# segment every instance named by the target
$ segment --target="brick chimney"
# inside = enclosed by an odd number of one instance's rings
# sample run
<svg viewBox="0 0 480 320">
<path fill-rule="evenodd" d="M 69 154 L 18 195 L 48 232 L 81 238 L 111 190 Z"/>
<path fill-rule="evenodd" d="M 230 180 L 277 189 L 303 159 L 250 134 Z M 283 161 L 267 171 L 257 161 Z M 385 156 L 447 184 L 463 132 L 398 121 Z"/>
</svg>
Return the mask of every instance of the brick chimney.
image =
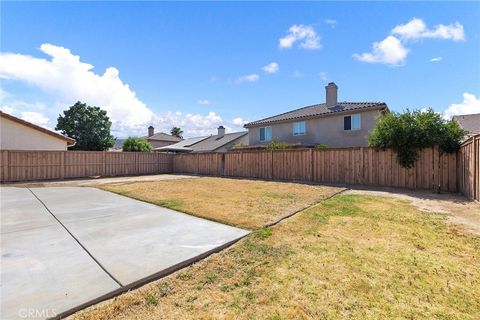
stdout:
<svg viewBox="0 0 480 320">
<path fill-rule="evenodd" d="M 217 130 L 218 130 L 218 135 L 219 137 L 223 137 L 225 134 L 225 128 L 223 126 L 219 126 Z"/>
<path fill-rule="evenodd" d="M 153 126 L 149 126 L 148 129 L 148 137 L 150 137 L 154 135 L 154 128 Z"/>
<path fill-rule="evenodd" d="M 327 107 L 331 107 L 337 105 L 337 99 L 338 89 L 337 85 L 333 82 L 331 82 L 325 87 L 326 91 L 326 105 Z"/>
</svg>

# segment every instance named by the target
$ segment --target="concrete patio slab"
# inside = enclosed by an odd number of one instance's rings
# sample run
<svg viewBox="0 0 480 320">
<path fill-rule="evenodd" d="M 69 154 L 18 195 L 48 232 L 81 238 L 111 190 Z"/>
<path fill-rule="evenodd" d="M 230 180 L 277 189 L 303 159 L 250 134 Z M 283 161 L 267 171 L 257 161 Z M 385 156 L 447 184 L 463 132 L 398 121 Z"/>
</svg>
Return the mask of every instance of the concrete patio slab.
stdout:
<svg viewBox="0 0 480 320">
<path fill-rule="evenodd" d="M 83 188 L 68 187 L 64 188 L 45 188 L 31 189 L 57 217 L 108 271 L 123 285 L 128 285 L 136 281 L 222 245 L 245 235 L 247 231 L 185 214 L 94 188 Z"/>
<path fill-rule="evenodd" d="M 1 319 L 18 318 L 18 312 L 24 308 L 39 310 L 54 310 L 56 315 L 108 293 L 131 287 L 173 270 L 240 238 L 248 233 L 248 231 L 224 225 L 93 188 L 81 187 L 54 187 L 50 188 L 2 188 L 2 246 L 2 304 Z"/>
<path fill-rule="evenodd" d="M 31 317 L 42 318 L 50 317 L 119 288 L 118 284 L 110 278 L 50 214 L 28 189 L 6 188 L 0 189 L 1 216 L 1 319 L 14 319 Z"/>
</svg>

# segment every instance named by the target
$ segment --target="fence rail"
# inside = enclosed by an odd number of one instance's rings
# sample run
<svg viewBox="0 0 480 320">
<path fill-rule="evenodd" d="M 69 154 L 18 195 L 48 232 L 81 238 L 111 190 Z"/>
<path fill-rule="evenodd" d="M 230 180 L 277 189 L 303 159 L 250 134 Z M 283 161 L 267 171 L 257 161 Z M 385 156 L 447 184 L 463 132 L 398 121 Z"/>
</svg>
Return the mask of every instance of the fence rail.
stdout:
<svg viewBox="0 0 480 320">
<path fill-rule="evenodd" d="M 239 151 L 224 153 L 178 154 L 122 152 L 58 151 L 24 151 L 0 150 L 1 159 L 0 182 L 7 182 L 74 178 L 93 176 L 112 176 L 169 173 L 182 173 L 217 176 L 255 178 L 275 180 L 304 181 L 339 184 L 395 187 L 453 192 L 460 192 L 472 199 L 480 200 L 480 135 L 476 135 L 463 143 L 458 152 L 453 154 L 441 154 L 437 147 L 422 150 L 414 166 L 407 169 L 400 166 L 391 150 L 376 150 L 370 147 L 317 150 L 307 149 L 279 151 Z"/>
<path fill-rule="evenodd" d="M 1 159 L 0 182 L 9 182 L 76 178 L 94 176 L 115 176 L 148 174 L 167 173 L 171 173 L 173 169 L 173 155 L 169 154 L 132 152 L 112 152 L 90 151 L 32 151 L 0 150 Z"/>
</svg>

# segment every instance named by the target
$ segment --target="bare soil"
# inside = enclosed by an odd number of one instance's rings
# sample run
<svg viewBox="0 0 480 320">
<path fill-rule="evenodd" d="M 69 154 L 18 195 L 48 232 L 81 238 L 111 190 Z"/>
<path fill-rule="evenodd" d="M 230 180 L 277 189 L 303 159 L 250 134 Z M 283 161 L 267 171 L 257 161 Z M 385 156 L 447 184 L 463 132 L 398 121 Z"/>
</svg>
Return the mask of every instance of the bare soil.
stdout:
<svg viewBox="0 0 480 320">
<path fill-rule="evenodd" d="M 418 191 L 402 191 L 396 190 L 378 191 L 354 189 L 346 191 L 345 194 L 350 194 L 371 195 L 389 197 L 410 201 L 412 205 L 422 211 L 429 212 L 434 212 L 447 214 L 449 222 L 460 226 L 464 229 L 480 237 L 480 203 L 471 201 L 460 195 L 454 194 L 442 194 Z"/>
</svg>

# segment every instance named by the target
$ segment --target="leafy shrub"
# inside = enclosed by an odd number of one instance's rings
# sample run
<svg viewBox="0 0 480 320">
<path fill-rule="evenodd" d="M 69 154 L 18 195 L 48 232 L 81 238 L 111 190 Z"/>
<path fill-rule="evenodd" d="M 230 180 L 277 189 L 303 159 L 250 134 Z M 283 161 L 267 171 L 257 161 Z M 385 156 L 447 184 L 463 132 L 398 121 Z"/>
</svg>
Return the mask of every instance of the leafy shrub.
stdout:
<svg viewBox="0 0 480 320">
<path fill-rule="evenodd" d="M 457 150 L 466 131 L 460 128 L 455 121 L 443 119 L 440 114 L 436 113 L 431 109 L 424 111 L 409 111 L 408 109 L 403 113 L 390 113 L 378 119 L 375 127 L 368 138 L 369 145 L 374 147 L 383 149 L 390 148 L 397 154 L 397 158 L 401 166 L 408 168 L 413 166 L 418 156 L 418 151 L 424 148 L 431 147 L 438 144 L 441 153 L 451 153 Z"/>
<path fill-rule="evenodd" d="M 143 138 L 129 137 L 123 142 L 122 149 L 123 151 L 140 152 L 151 152 L 152 148 L 150 144 L 147 140 Z"/>
<path fill-rule="evenodd" d="M 317 144 L 316 146 L 315 144 L 315 149 L 319 150 L 323 150 L 328 148 L 328 145 L 324 144 Z"/>
<path fill-rule="evenodd" d="M 266 149 L 269 150 L 286 150 L 288 146 L 288 144 L 283 142 L 279 142 L 276 140 L 272 140 L 271 142 L 266 145 Z"/>
<path fill-rule="evenodd" d="M 248 146 L 249 145 L 244 142 L 238 142 L 234 144 L 233 147 L 234 148 L 243 148 Z"/>
</svg>

